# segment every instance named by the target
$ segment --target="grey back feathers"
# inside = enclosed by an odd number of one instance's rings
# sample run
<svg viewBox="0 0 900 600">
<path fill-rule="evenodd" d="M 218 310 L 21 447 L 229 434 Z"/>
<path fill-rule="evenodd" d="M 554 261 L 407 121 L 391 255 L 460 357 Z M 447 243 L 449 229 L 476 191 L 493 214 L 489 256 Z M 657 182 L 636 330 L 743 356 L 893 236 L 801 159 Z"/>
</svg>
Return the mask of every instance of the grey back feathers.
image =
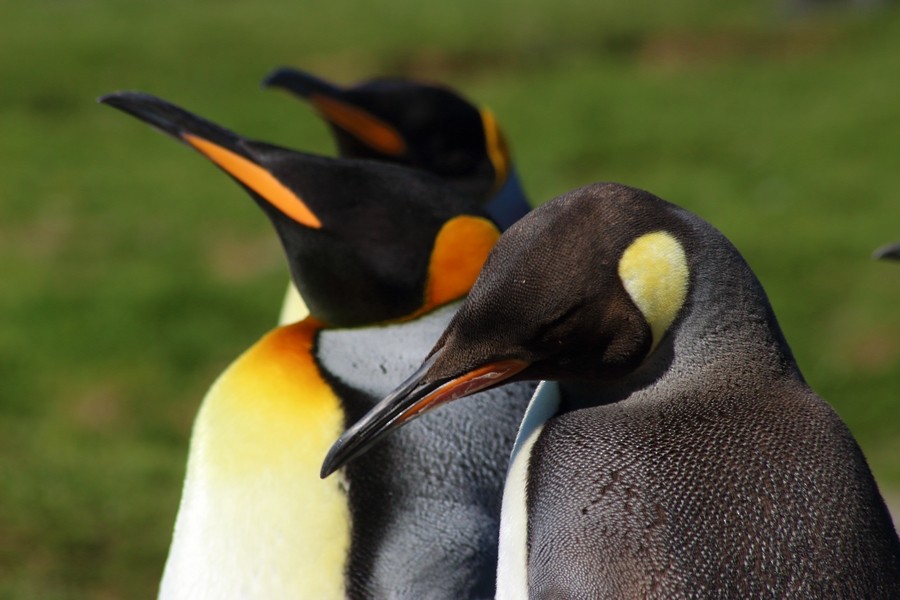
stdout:
<svg viewBox="0 0 900 600">
<path fill-rule="evenodd" d="M 318 336 L 316 354 L 319 364 L 333 377 L 345 384 L 372 396 L 381 397 L 388 393 L 396 382 L 392 379 L 402 380 L 419 365 L 461 304 L 457 301 L 442 307 L 418 319 L 404 323 L 344 329 L 325 329 Z"/>
<path fill-rule="evenodd" d="M 461 598 L 493 598 L 494 592 L 502 482 L 518 426 L 534 386 L 525 382 L 486 392 L 423 416 L 373 451 L 345 468 L 353 522 L 348 591 L 351 597 L 456 599 Z M 320 365 L 345 404 L 348 426 L 371 408 L 398 381 L 410 374 L 419 364 L 459 306 L 456 302 L 408 323 L 321 331 L 316 351 Z"/>
</svg>

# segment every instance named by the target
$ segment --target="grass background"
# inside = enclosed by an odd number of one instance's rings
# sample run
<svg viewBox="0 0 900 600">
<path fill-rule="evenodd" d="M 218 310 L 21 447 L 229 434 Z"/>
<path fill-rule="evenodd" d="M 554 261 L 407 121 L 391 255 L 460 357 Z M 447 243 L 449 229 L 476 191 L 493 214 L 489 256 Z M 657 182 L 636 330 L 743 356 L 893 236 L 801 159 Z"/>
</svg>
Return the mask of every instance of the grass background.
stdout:
<svg viewBox="0 0 900 600">
<path fill-rule="evenodd" d="M 872 248 L 900 237 L 900 13 L 895 6 L 875 11 L 790 12 L 778 3 L 745 0 L 587 3 L 575 0 L 423 3 L 416 0 L 303 2 L 48 0 L 0 1 L 0 437 L 0 598 L 136 598 L 154 596 L 175 515 L 192 419 L 206 388 L 227 363 L 273 325 L 287 274 L 267 221 L 243 192 L 200 157 L 129 118 L 94 103 L 95 96 L 118 89 L 139 89 L 160 95 L 247 135 L 319 153 L 333 153 L 326 129 L 307 108 L 279 93 L 259 91 L 257 81 L 273 67 L 289 63 L 345 83 L 378 74 L 400 74 L 445 81 L 494 109 L 508 135 L 525 184 L 535 204 L 588 181 L 615 180 L 643 187 L 699 213 L 724 231 L 743 252 L 765 285 L 806 377 L 850 424 L 888 495 L 900 486 L 900 265 L 870 261 Z"/>
</svg>

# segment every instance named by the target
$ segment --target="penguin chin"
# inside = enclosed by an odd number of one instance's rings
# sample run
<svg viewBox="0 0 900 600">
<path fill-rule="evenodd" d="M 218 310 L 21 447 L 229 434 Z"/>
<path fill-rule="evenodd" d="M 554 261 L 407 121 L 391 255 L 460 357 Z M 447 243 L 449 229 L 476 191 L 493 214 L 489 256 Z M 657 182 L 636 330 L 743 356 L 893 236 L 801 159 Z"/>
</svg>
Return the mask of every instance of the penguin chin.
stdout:
<svg viewBox="0 0 900 600">
<path fill-rule="evenodd" d="M 574 376 L 543 378 L 557 380 L 564 391 L 562 411 L 616 403 L 629 397 L 637 391 L 655 385 L 669 372 L 676 356 L 672 336 L 667 335 L 633 368 L 609 371 L 595 377 Z"/>
<path fill-rule="evenodd" d="M 603 349 L 538 359 L 534 357 L 532 364 L 506 381 L 540 380 L 557 382 L 564 392 L 561 411 L 573 410 L 614 403 L 628 397 L 637 390 L 653 385 L 668 372 L 674 360 L 675 354 L 672 336 L 667 334 L 656 347 L 650 348 L 649 338 L 643 340 L 636 346 L 640 349 L 626 354 L 621 360 L 613 361 Z"/>
</svg>

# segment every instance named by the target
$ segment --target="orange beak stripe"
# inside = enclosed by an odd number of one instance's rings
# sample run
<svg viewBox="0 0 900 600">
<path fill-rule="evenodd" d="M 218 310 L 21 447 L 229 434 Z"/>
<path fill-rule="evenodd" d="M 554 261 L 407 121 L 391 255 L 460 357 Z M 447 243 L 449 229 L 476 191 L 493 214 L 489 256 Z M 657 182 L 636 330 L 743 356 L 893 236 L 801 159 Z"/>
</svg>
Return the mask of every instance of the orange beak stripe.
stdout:
<svg viewBox="0 0 900 600">
<path fill-rule="evenodd" d="M 370 147 L 387 155 L 398 156 L 406 152 L 407 147 L 403 138 L 395 128 L 364 111 L 351 105 L 321 94 L 312 94 L 309 99 L 316 106 L 326 119 L 351 134 Z"/>
<path fill-rule="evenodd" d="M 446 383 L 411 406 L 398 417 L 396 421 L 397 426 L 404 423 L 426 411 L 453 400 L 470 395 L 503 381 L 518 373 L 530 365 L 527 361 L 515 359 L 508 359 L 487 364 Z"/>
<path fill-rule="evenodd" d="M 266 170 L 253 162 L 212 142 L 184 132 L 182 138 L 221 168 L 251 189 L 287 216 L 307 227 L 318 229 L 322 227 L 321 222 L 300 198 Z"/>
</svg>

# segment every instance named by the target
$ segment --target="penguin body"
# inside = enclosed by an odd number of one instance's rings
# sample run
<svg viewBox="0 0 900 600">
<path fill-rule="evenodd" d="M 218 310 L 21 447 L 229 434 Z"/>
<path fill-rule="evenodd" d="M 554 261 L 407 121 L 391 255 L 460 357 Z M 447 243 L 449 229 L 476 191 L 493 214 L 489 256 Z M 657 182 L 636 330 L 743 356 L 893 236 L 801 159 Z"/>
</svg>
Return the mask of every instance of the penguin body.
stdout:
<svg viewBox="0 0 900 600">
<path fill-rule="evenodd" d="M 862 453 L 837 416 L 817 397 L 783 389 L 759 390 L 752 404 L 728 397 L 729 389 L 704 386 L 707 395 L 689 394 L 682 402 L 648 414 L 639 398 L 630 398 L 627 407 L 606 406 L 563 413 L 547 422 L 529 454 L 527 489 L 528 560 L 517 576 L 526 575 L 529 597 L 589 598 L 595 591 L 617 597 L 721 596 L 726 597 L 895 597 L 898 589 L 897 543 Z M 520 580 L 499 579 L 498 590 L 507 590 Z M 727 446 L 711 453 L 710 440 L 727 440 Z M 721 420 L 721 411 L 730 411 L 727 423 Z M 509 551 L 501 538 L 501 556 Z"/>
<path fill-rule="evenodd" d="M 501 492 L 506 459 L 532 388 L 528 384 L 489 393 L 490 402 L 477 401 L 422 423 L 372 457 L 366 468 L 350 467 L 340 479 L 322 481 L 315 478 L 322 454 L 345 426 L 369 410 L 395 379 L 408 375 L 450 320 L 459 300 L 468 291 L 499 232 L 475 201 L 463 197 L 430 174 L 373 161 L 322 158 L 250 141 L 150 95 L 124 92 L 102 99 L 191 145 L 239 182 L 267 214 L 281 238 L 295 281 L 313 316 L 268 333 L 220 376 L 205 398 L 194 427 L 182 499 L 160 591 L 160 598 L 487 598 L 493 596 Z M 492 427 L 480 424 L 484 414 L 491 415 Z"/>
<path fill-rule="evenodd" d="M 470 295 L 419 370 L 343 436 L 325 460 L 323 474 L 367 449 L 377 439 L 430 407 L 507 381 L 546 378 L 524 416 L 504 489 L 498 571 L 498 598 L 553 597 L 900 597 L 900 542 L 862 452 L 840 418 L 804 382 L 759 282 L 735 248 L 717 230 L 694 215 L 642 191 L 615 184 L 595 184 L 552 200 L 512 227 L 495 247 Z"/>
<path fill-rule="evenodd" d="M 395 325 L 343 329 L 323 328 L 312 319 L 274 329 L 247 351 L 220 376 L 205 398 L 194 427 L 184 489 L 159 596 L 166 599 L 209 598 L 491 598 L 494 592 L 501 491 L 507 456 L 531 388 L 489 390 L 482 399 L 464 402 L 437 419 L 424 418 L 338 478 L 322 482 L 317 476 L 322 457 L 346 425 L 369 411 L 395 380 L 409 375 L 448 323 L 458 306 L 455 302 L 412 321 Z"/>
<path fill-rule="evenodd" d="M 273 330 L 251 347 L 218 378 L 205 397 L 194 424 L 186 475 L 174 533 L 159 591 L 160 599 L 247 598 L 346 598 L 347 586 L 343 576 L 352 536 L 349 508 L 342 482 L 337 479 L 325 486 L 316 480 L 315 466 L 345 424 L 339 398 L 317 374 L 313 346 L 319 328 L 311 319 Z"/>
</svg>

